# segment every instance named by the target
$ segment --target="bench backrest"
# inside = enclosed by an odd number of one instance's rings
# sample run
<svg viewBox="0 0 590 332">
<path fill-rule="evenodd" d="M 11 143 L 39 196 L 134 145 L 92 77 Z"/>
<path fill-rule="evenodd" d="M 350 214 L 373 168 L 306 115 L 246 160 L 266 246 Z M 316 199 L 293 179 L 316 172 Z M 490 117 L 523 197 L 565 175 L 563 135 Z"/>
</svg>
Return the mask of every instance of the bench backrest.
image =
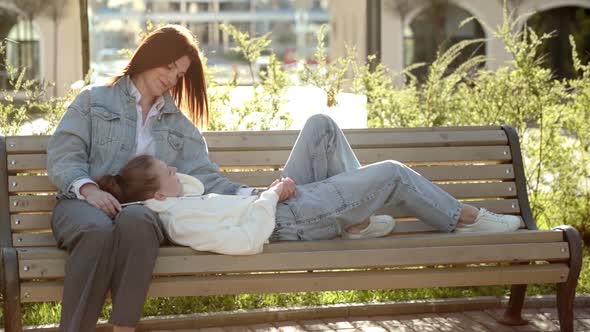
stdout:
<svg viewBox="0 0 590 332">
<path fill-rule="evenodd" d="M 528 229 L 536 229 L 530 211 L 526 190 L 520 149 L 516 132 L 511 127 L 443 127 L 437 128 L 365 129 L 344 130 L 362 165 L 388 159 L 397 160 L 407 164 L 457 198 L 479 207 L 484 207 L 494 212 L 520 215 Z M 56 246 L 50 228 L 51 211 L 55 204 L 55 188 L 46 175 L 46 148 L 49 136 L 14 136 L 3 138 L 0 143 L 0 180 L 3 188 L 0 192 L 0 227 L 2 246 L 26 247 L 41 246 Z M 256 187 L 265 187 L 279 176 L 280 168 L 285 162 L 297 136 L 298 131 L 266 131 L 262 132 L 204 132 L 209 148 L 210 158 L 220 166 L 224 175 L 232 180 Z M 399 221 L 395 233 L 432 232 L 431 228 L 419 220 L 384 208 L 384 213 L 392 213 Z"/>
</svg>

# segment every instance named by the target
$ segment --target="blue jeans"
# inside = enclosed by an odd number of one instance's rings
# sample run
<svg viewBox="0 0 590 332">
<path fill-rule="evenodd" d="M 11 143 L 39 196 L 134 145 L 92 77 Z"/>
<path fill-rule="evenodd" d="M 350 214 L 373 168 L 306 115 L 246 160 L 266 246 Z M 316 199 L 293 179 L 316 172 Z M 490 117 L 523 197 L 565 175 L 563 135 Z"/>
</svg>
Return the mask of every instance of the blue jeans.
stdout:
<svg viewBox="0 0 590 332">
<path fill-rule="evenodd" d="M 438 230 L 450 232 L 454 229 L 458 221 L 462 204 L 450 195 L 402 163 L 390 160 L 379 162 L 362 167 L 341 130 L 332 119 L 324 115 L 314 115 L 309 119 L 300 133 L 282 173 L 283 177 L 290 177 L 297 183 L 297 192 L 295 196 L 284 202 L 279 203 L 277 209 L 277 223 L 270 240 L 313 240 L 330 239 L 340 235 L 343 230 L 364 220 L 386 205 L 392 206 L 397 210 L 414 216 Z"/>
</svg>

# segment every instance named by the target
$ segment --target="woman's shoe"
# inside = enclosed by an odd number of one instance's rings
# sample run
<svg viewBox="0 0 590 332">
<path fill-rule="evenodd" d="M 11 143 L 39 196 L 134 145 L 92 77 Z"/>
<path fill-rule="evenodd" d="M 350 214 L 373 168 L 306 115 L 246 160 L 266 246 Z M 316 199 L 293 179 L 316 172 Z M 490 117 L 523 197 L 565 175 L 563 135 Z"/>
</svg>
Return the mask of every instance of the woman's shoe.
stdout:
<svg viewBox="0 0 590 332">
<path fill-rule="evenodd" d="M 395 227 L 395 222 L 394 218 L 388 215 L 374 215 L 369 218 L 369 225 L 358 233 L 350 233 L 345 230 L 342 234 L 342 239 L 365 239 L 381 237 L 388 235 Z"/>
<path fill-rule="evenodd" d="M 510 215 L 497 214 L 481 208 L 473 224 L 464 225 L 455 228 L 455 233 L 489 232 L 487 233 L 504 232 L 509 232 L 516 231 L 520 226 L 520 220 L 518 217 Z"/>
</svg>

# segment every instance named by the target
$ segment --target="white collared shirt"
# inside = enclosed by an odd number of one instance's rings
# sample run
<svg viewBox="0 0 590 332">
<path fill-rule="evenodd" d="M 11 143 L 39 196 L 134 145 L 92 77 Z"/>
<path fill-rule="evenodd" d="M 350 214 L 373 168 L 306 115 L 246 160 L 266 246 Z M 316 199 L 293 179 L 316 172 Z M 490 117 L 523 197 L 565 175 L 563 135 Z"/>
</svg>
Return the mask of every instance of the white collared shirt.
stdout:
<svg viewBox="0 0 590 332">
<path fill-rule="evenodd" d="M 157 116 L 161 111 L 164 105 L 164 99 L 162 96 L 158 97 L 146 116 L 145 122 L 143 118 L 143 112 L 140 103 L 142 97 L 140 92 L 131 81 L 131 94 L 136 100 L 137 117 L 136 138 L 136 150 L 135 155 L 146 154 L 151 155 L 155 155 L 155 148 L 153 136 L 151 128 L 153 122 L 153 118 Z"/>
</svg>

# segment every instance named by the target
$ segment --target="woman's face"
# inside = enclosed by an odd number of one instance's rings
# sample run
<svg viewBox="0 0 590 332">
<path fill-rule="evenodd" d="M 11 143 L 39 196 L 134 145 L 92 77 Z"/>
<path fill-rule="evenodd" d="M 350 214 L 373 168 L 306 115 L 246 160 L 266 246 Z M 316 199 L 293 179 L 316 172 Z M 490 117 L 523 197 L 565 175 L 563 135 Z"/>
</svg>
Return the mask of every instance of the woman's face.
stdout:
<svg viewBox="0 0 590 332">
<path fill-rule="evenodd" d="M 160 160 L 156 160 L 154 165 L 154 169 L 159 179 L 160 185 L 160 189 L 156 193 L 154 198 L 162 200 L 168 197 L 179 197 L 182 193 L 182 187 L 178 178 L 176 174 L 176 168 L 168 165 Z"/>
<path fill-rule="evenodd" d="M 176 85 L 177 81 L 182 78 L 188 69 L 191 63 L 189 57 L 185 55 L 171 63 L 164 66 L 157 67 L 143 72 L 137 75 L 138 78 L 143 81 L 143 85 L 147 91 L 142 91 L 143 94 L 148 94 L 155 97 L 163 95 L 167 91 Z"/>
</svg>

